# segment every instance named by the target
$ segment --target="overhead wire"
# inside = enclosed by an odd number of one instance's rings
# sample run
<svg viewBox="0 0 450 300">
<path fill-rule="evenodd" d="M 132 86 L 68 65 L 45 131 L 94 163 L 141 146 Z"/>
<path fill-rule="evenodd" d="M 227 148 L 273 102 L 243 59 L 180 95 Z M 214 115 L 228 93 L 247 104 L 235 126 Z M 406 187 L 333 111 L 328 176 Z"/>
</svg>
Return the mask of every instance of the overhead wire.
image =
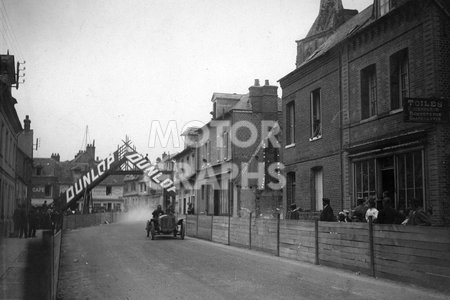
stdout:
<svg viewBox="0 0 450 300">
<path fill-rule="evenodd" d="M 5 5 L 4 0 L 0 0 L 1 4 L 0 9 L 1 15 L 2 13 L 3 18 L 2 18 L 6 26 L 2 26 L 7 30 L 5 30 L 6 34 L 9 34 L 9 36 L 11 43 L 10 47 L 11 46 L 12 50 L 16 52 L 11 54 L 18 56 L 19 60 L 23 62 L 24 61 L 24 57 L 23 53 L 21 49 L 21 46 L 14 31 L 11 26 L 11 22 L 9 18 L 7 10 Z"/>
</svg>

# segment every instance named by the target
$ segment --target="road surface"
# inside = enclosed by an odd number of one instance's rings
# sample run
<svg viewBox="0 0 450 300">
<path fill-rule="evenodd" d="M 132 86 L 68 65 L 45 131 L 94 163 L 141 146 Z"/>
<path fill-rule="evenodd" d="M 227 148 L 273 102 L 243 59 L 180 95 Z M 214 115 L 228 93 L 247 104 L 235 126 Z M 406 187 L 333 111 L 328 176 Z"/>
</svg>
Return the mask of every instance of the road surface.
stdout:
<svg viewBox="0 0 450 300">
<path fill-rule="evenodd" d="M 170 237 L 153 240 L 146 237 L 143 221 L 136 223 L 118 223 L 67 231 L 63 235 L 58 293 L 58 299 L 378 299 L 445 299 L 444 295 L 427 290 L 331 268 L 293 261 L 258 252 L 223 245 L 187 237 L 183 240 Z"/>
</svg>

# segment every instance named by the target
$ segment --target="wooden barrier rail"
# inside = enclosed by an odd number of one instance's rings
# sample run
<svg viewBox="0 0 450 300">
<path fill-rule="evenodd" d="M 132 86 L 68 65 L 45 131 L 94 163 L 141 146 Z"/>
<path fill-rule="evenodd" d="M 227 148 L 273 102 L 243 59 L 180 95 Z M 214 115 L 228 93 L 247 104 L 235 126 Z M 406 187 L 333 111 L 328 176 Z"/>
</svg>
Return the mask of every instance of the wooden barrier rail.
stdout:
<svg viewBox="0 0 450 300">
<path fill-rule="evenodd" d="M 360 223 L 323 222 L 311 220 L 287 220 L 248 218 L 230 218 L 226 216 L 186 215 L 187 236 L 198 237 L 220 243 L 244 247 L 267 252 L 286 258 L 360 272 L 372 276 L 391 279 L 415 284 L 445 292 L 450 292 L 450 228 L 409 226 Z"/>
</svg>

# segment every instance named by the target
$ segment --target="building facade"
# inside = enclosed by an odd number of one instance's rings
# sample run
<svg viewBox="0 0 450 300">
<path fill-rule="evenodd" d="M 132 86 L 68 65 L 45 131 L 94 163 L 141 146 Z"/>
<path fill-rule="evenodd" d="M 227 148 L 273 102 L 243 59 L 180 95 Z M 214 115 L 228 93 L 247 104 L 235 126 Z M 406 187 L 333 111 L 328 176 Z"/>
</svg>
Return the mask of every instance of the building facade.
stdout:
<svg viewBox="0 0 450 300">
<path fill-rule="evenodd" d="M 127 211 L 138 210 L 136 211 L 154 210 L 160 204 L 164 211 L 171 206 L 175 209 L 177 206 L 176 197 L 170 195 L 156 182 L 145 175 L 141 174 L 142 175 L 126 175 L 123 184 L 123 188 L 124 210 Z M 158 178 L 161 182 L 168 178 L 173 180 L 174 164 L 172 155 L 164 152 L 161 157 L 156 158 L 155 162 L 156 168 L 162 173 Z"/>
<path fill-rule="evenodd" d="M 271 132 L 271 128 L 278 128 L 277 121 L 280 116 L 281 108 L 276 86 L 271 86 L 267 80 L 262 87 L 256 79 L 255 84 L 249 88 L 249 94 L 213 93 L 211 100 L 213 104 L 212 119 L 202 127 L 191 131 L 189 135 L 190 145 L 175 157 L 178 167 L 174 181 L 179 185 L 178 200 L 182 212 L 187 211 L 187 204 L 193 203 L 195 214 L 244 216 L 252 212 L 256 216 L 267 216 L 271 217 L 281 204 L 281 192 L 279 187 L 274 189 L 269 188 L 268 184 L 274 180 L 278 183 L 279 173 L 272 172 L 276 178 L 269 176 L 269 165 L 280 162 L 277 144 L 277 137 Z"/>
<path fill-rule="evenodd" d="M 7 236 L 14 231 L 12 218 L 15 208 L 19 205 L 23 205 L 28 208 L 30 201 L 30 183 L 33 142 L 33 133 L 29 126 L 30 125 L 28 115 L 25 121 L 25 132 L 23 129 L 15 108 L 16 100 L 12 95 L 10 87 L 17 86 L 14 56 L 8 54 L 6 55 L 0 55 L 0 236 Z"/>
<path fill-rule="evenodd" d="M 321 197 L 330 198 L 334 210 L 350 209 L 356 205 L 356 199 L 373 197 L 380 199 L 386 194 L 393 199 L 396 209 L 406 209 L 419 200 L 423 206 L 433 211 L 432 220 L 435 225 L 449 225 L 450 197 L 450 130 L 448 109 L 450 96 L 450 65 L 445 62 L 449 54 L 449 4 L 443 1 L 391 1 L 375 0 L 373 4 L 336 27 L 325 41 L 317 39 L 316 47 L 307 58 L 298 53 L 296 69 L 281 79 L 285 123 L 283 153 L 287 182 L 284 197 L 285 204 L 294 203 L 307 210 L 321 211 Z M 342 14 L 342 1 L 321 1 L 321 7 L 327 3 L 333 3 L 334 15 Z"/>
<path fill-rule="evenodd" d="M 75 182 L 94 167 L 100 162 L 95 156 L 95 142 L 92 144 L 87 144 L 85 150 L 81 150 L 76 154 L 72 160 L 60 161 L 60 156 L 56 153 L 52 154 L 50 158 L 34 158 L 32 182 L 33 187 L 32 192 L 31 203 L 36 206 L 40 206 L 45 202 L 49 205 L 53 203 L 58 208 L 62 208 L 66 203 L 59 203 L 60 196 Z M 76 208 L 79 212 L 112 211 L 119 211 L 123 210 L 123 175 L 110 175 L 90 191 L 85 198 L 77 203 Z"/>
</svg>

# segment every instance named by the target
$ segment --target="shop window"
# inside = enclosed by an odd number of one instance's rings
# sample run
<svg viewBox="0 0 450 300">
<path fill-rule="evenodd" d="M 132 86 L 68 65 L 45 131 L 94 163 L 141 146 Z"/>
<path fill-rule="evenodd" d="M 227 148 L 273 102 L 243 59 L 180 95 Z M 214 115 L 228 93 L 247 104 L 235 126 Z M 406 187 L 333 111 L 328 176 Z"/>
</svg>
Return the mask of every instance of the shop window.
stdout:
<svg viewBox="0 0 450 300">
<path fill-rule="evenodd" d="M 404 98 L 409 96 L 409 84 L 408 49 L 404 49 L 390 56 L 390 83 L 391 105 L 391 110 L 399 109 L 401 106 Z"/>
<path fill-rule="evenodd" d="M 291 145 L 295 143 L 295 104 L 293 100 L 286 105 L 286 145 Z"/>
<path fill-rule="evenodd" d="M 398 208 L 406 208 L 410 207 L 413 203 L 413 199 L 424 201 L 423 176 L 423 170 L 422 151 L 414 151 L 416 152 L 405 153 L 397 156 L 397 162 L 398 191 Z"/>
<path fill-rule="evenodd" d="M 362 161 L 354 163 L 355 185 L 356 198 L 363 198 L 367 200 L 370 196 L 376 196 L 376 174 L 375 159 L 371 159 L 369 160 Z"/>
<path fill-rule="evenodd" d="M 375 63 L 361 70 L 361 119 L 366 119 L 373 116 L 377 115 L 377 85 L 376 72 L 376 68 Z"/>
<path fill-rule="evenodd" d="M 320 138 L 322 134 L 321 113 L 321 104 L 320 89 L 315 89 L 311 94 L 311 125 L 310 123 L 311 131 L 311 138 L 313 139 Z"/>
</svg>

